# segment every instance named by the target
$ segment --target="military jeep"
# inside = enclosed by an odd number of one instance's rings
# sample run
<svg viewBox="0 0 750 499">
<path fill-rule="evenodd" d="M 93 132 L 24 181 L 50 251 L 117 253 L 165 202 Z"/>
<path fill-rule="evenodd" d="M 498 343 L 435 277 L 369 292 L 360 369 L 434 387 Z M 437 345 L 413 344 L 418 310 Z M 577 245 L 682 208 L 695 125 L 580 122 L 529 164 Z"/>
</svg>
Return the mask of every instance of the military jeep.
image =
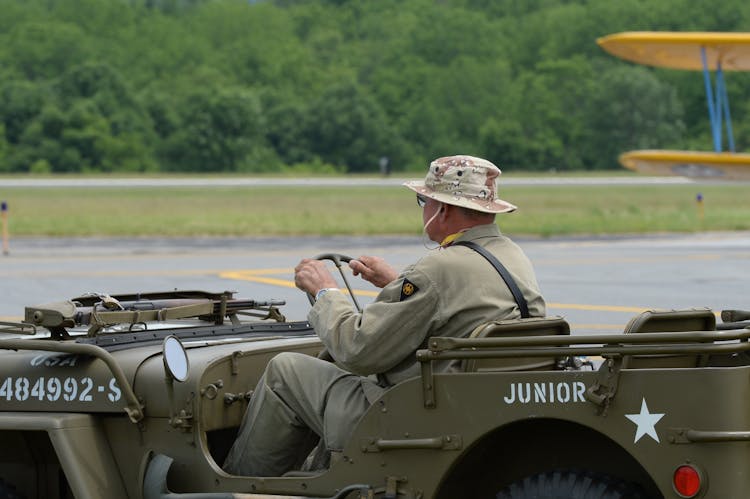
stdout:
<svg viewBox="0 0 750 499">
<path fill-rule="evenodd" d="M 0 498 L 313 498 L 743 498 L 750 489 L 750 342 L 750 312 L 724 311 L 721 324 L 710 309 L 648 311 L 633 318 L 621 334 L 572 335 L 565 319 L 557 317 L 496 321 L 491 319 L 462 338 L 432 338 L 416 355 L 422 367 L 421 375 L 392 387 L 364 414 L 343 452 L 322 469 L 299 469 L 280 477 L 234 477 L 220 469 L 268 359 L 282 350 L 317 355 L 323 347 L 307 321 L 285 321 L 281 302 L 237 298 L 231 292 L 172 291 L 121 295 L 88 294 L 68 300 L 25 308 L 25 321 L 0 325 Z M 461 372 L 437 372 L 432 364 L 449 358 L 461 361 Z"/>
</svg>

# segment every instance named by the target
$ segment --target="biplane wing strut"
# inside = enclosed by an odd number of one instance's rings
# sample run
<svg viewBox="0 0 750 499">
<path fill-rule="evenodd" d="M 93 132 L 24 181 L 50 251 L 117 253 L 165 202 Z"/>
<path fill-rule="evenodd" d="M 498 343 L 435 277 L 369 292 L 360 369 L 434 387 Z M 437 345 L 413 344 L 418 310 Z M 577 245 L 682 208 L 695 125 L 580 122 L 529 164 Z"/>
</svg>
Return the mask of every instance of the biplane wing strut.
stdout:
<svg viewBox="0 0 750 499">
<path fill-rule="evenodd" d="M 706 54 L 706 47 L 701 45 L 701 57 L 708 109 L 712 132 L 714 148 L 714 152 L 721 152 L 723 143 L 722 116 L 723 113 L 726 124 L 728 147 L 729 151 L 735 152 L 735 148 L 728 97 L 721 60 L 717 60 L 717 66 L 715 70 L 715 92 L 712 88 L 711 76 Z"/>
</svg>

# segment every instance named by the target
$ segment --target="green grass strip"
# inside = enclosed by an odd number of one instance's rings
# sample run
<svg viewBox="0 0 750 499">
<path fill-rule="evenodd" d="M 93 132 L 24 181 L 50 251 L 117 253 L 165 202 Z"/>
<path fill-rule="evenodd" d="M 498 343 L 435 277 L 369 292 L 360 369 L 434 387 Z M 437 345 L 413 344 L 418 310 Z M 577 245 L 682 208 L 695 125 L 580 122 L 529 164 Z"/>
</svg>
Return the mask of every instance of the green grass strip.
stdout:
<svg viewBox="0 0 750 499">
<path fill-rule="evenodd" d="M 108 188 L 19 188 L 0 190 L 0 199 L 8 202 L 9 229 L 12 236 L 164 236 L 169 237 L 194 236 L 366 235 L 416 235 L 422 231 L 421 213 L 411 192 L 402 187 L 302 187 Z M 743 184 L 672 184 L 668 185 L 617 185 L 505 186 L 501 196 L 520 207 L 516 213 L 498 216 L 498 223 L 504 232 L 516 235 L 548 236 L 638 233 L 750 230 L 750 199 Z M 695 200 L 699 192 L 704 200 L 701 205 Z"/>
</svg>

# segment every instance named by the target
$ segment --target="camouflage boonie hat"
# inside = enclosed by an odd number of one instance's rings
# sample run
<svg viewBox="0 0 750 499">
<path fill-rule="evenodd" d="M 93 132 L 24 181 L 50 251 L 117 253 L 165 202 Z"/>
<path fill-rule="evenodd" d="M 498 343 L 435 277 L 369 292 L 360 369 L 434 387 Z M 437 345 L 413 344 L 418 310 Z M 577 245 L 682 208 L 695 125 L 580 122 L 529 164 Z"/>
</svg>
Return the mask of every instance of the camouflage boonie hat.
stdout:
<svg viewBox="0 0 750 499">
<path fill-rule="evenodd" d="M 489 161 L 476 157 L 459 155 L 439 158 L 432 162 L 426 177 L 424 181 L 407 181 L 403 185 L 420 194 L 444 203 L 459 206 L 486 213 L 505 213 L 517 210 L 516 206 L 497 197 L 497 179 L 502 171 Z"/>
</svg>

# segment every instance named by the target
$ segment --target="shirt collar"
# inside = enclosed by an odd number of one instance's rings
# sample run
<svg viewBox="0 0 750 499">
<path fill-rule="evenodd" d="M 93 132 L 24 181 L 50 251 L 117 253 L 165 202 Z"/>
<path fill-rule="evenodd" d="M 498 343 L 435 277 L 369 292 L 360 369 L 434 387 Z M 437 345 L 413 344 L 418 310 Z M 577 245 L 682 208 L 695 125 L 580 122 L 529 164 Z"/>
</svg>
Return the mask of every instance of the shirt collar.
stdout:
<svg viewBox="0 0 750 499">
<path fill-rule="evenodd" d="M 441 241 L 440 246 L 440 247 L 444 248 L 450 245 L 464 233 L 468 229 L 464 229 L 464 230 L 451 234 L 447 236 Z"/>
<path fill-rule="evenodd" d="M 441 247 L 445 247 L 449 246 L 458 239 L 465 240 L 472 240 L 487 237 L 498 237 L 502 235 L 498 226 L 495 223 L 491 224 L 478 225 L 458 232 L 450 235 L 443 239 L 441 243 Z"/>
</svg>

